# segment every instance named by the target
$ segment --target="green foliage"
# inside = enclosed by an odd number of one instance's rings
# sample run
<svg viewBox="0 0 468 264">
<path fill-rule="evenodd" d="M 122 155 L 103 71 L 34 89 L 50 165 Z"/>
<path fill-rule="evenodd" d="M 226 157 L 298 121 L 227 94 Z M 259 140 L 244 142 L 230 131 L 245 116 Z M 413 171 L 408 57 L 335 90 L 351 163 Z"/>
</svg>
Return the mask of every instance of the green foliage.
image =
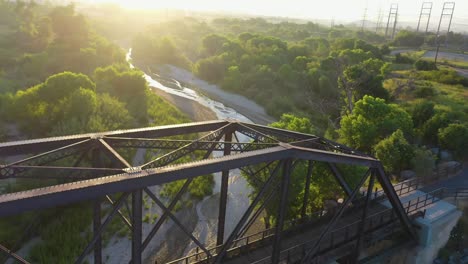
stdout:
<svg viewBox="0 0 468 264">
<path fill-rule="evenodd" d="M 354 103 L 366 95 L 382 98 L 386 100 L 389 98 L 389 94 L 387 90 L 383 88 L 382 81 L 383 83 L 383 75 L 381 74 L 384 62 L 378 59 L 368 59 L 358 64 L 347 67 L 343 73 L 343 77 L 339 79 L 340 85 L 343 89 L 345 94 L 344 98 L 348 106 L 348 111 L 352 113 Z"/>
<path fill-rule="evenodd" d="M 284 129 L 309 134 L 313 134 L 317 131 L 316 130 L 311 123 L 309 119 L 305 118 L 297 117 L 291 114 L 283 114 L 280 119 L 280 120 L 269 125 L 272 127 Z"/>
<path fill-rule="evenodd" d="M 414 64 L 415 68 L 420 71 L 434 71 L 438 69 L 436 64 L 435 63 L 435 62 L 422 59 L 418 59 Z"/>
<path fill-rule="evenodd" d="M 135 60 L 148 64 L 152 63 L 156 61 L 161 64 L 171 64 L 179 66 L 185 68 L 189 69 L 191 65 L 189 61 L 179 50 L 171 37 L 167 36 L 161 37 L 151 37 L 144 34 L 140 34 L 135 37 L 132 46 L 132 56 Z"/>
<path fill-rule="evenodd" d="M 428 81 L 432 81 L 444 84 L 455 85 L 459 84 L 468 87 L 468 79 L 458 74 L 456 71 L 448 69 L 440 69 L 442 70 L 432 71 L 421 71 L 413 73 L 413 76 L 419 79 L 428 80 Z"/>
<path fill-rule="evenodd" d="M 39 244 L 34 246 L 29 253 L 29 258 L 36 263 L 69 263 L 70 259 L 75 259 L 80 255 L 86 244 L 89 238 L 81 233 L 89 228 L 89 219 L 91 219 L 91 212 L 90 208 L 84 205 L 76 205 L 65 208 L 51 210 L 46 221 L 40 223 L 40 225 L 37 229 L 42 240 Z"/>
<path fill-rule="evenodd" d="M 459 156 L 466 155 L 466 151 L 468 147 L 468 124 L 459 124 L 453 123 L 448 125 L 448 126 L 444 128 L 440 128 L 438 132 L 438 136 L 439 142 L 442 147 L 446 148 L 455 152 L 455 154 Z"/>
<path fill-rule="evenodd" d="M 394 41 L 394 45 L 397 46 L 416 47 L 420 47 L 424 42 L 424 35 L 425 34 L 416 32 L 405 30 L 400 30 L 395 37 Z"/>
<path fill-rule="evenodd" d="M 408 56 L 404 55 L 400 54 L 402 53 L 398 53 L 396 54 L 395 55 L 395 63 L 404 64 L 413 64 L 414 62 L 414 60 Z"/>
<path fill-rule="evenodd" d="M 146 123 L 147 117 L 147 94 L 149 89 L 141 71 L 128 69 L 118 65 L 113 65 L 103 68 L 97 68 L 94 75 L 97 85 L 97 91 L 101 93 L 109 93 L 116 97 L 127 105 L 127 108 L 134 118 L 142 124 Z"/>
<path fill-rule="evenodd" d="M 435 163 L 436 157 L 431 151 L 423 147 L 419 148 L 415 148 L 414 151 L 414 156 L 411 160 L 412 169 L 415 171 L 416 175 L 420 176 L 425 177 L 431 176 L 435 167 Z"/>
<path fill-rule="evenodd" d="M 435 114 L 434 106 L 435 106 L 433 102 L 429 101 L 421 101 L 415 105 L 412 111 L 412 119 L 416 128 L 420 127 L 427 121 Z"/>
<path fill-rule="evenodd" d="M 399 129 L 406 135 L 411 135 L 413 124 L 410 115 L 400 107 L 394 104 L 388 104 L 382 99 L 366 95 L 360 100 L 356 102 L 353 112 L 347 116 L 343 116 L 340 123 L 342 127 L 339 129 L 340 139 L 346 144 L 357 149 L 369 152 L 372 150 L 373 146 L 383 139 L 389 136 Z"/>
<path fill-rule="evenodd" d="M 375 155 L 382 163 L 385 169 L 390 172 L 398 172 L 409 167 L 410 166 L 410 162 L 414 155 L 413 148 L 407 141 L 404 136 L 402 131 L 398 129 L 388 137 L 382 140 L 374 146 L 374 151 Z"/>
</svg>

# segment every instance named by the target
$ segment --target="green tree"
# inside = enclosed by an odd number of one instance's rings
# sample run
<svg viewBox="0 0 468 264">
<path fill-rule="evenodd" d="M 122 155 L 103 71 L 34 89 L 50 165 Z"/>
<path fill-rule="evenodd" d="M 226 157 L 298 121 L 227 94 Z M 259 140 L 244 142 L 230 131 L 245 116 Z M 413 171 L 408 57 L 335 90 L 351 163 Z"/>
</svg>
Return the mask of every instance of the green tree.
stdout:
<svg viewBox="0 0 468 264">
<path fill-rule="evenodd" d="M 415 105 L 412 111 L 412 117 L 415 127 L 420 127 L 431 118 L 435 113 L 434 106 L 435 106 L 433 102 L 427 101 L 422 101 Z"/>
<path fill-rule="evenodd" d="M 424 43 L 424 34 L 416 32 L 414 32 L 406 30 L 400 30 L 395 37 L 394 41 L 394 45 L 398 46 L 419 47 Z"/>
<path fill-rule="evenodd" d="M 355 107 L 352 113 L 342 117 L 339 132 L 341 141 L 350 146 L 363 151 L 371 152 L 374 145 L 375 145 L 383 139 L 389 136 L 399 129 L 406 135 L 411 135 L 413 126 L 411 116 L 405 111 L 397 105 L 385 103 L 385 100 L 366 95 L 360 100 L 356 102 Z"/>
<path fill-rule="evenodd" d="M 358 64 L 347 67 L 344 72 L 342 77 L 339 80 L 340 86 L 344 91 L 345 96 L 344 97 L 347 107 L 348 112 L 352 113 L 354 106 L 354 102 L 361 99 L 365 95 L 369 95 L 385 99 L 389 99 L 389 94 L 387 90 L 383 88 L 382 81 L 383 83 L 383 77 L 381 73 L 381 69 L 385 65 L 383 61 L 376 59 L 369 59 Z"/>
<path fill-rule="evenodd" d="M 384 167 L 387 171 L 396 173 L 404 169 L 409 168 L 411 159 L 413 158 L 414 154 L 413 148 L 407 141 L 404 136 L 402 131 L 398 129 L 388 137 L 382 140 L 374 147 L 374 151 L 375 155 L 382 163 Z"/>
<path fill-rule="evenodd" d="M 435 163 L 436 157 L 430 150 L 423 147 L 419 148 L 415 148 L 414 151 L 414 156 L 412 160 L 411 161 L 412 168 L 416 173 L 419 176 L 431 176 L 435 167 Z"/>
<path fill-rule="evenodd" d="M 454 151 L 455 155 L 462 156 L 467 154 L 468 144 L 468 124 L 461 124 L 451 123 L 447 127 L 439 129 L 438 134 L 439 142 L 441 146 L 450 150 Z"/>
<path fill-rule="evenodd" d="M 316 131 L 315 127 L 313 126 L 308 118 L 295 116 L 292 114 L 283 114 L 280 119 L 280 120 L 269 125 L 272 127 L 284 129 L 309 134 L 314 134 Z"/>
</svg>

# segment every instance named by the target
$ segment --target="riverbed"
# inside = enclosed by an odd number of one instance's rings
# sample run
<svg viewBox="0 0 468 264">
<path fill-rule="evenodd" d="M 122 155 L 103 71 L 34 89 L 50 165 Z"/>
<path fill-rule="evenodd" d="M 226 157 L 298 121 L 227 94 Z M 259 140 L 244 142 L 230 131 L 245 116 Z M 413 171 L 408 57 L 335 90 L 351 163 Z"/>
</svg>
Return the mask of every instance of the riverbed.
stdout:
<svg viewBox="0 0 468 264">
<path fill-rule="evenodd" d="M 261 124 L 267 124 L 274 121 L 273 117 L 268 116 L 263 108 L 251 100 L 242 96 L 223 91 L 218 86 L 210 84 L 199 79 L 189 72 L 173 66 L 164 66 L 165 72 L 147 72 L 144 76 L 150 88 L 156 93 L 172 103 L 194 120 L 201 121 L 208 119 L 232 119 L 250 123 L 254 121 Z M 205 245 L 214 245 L 216 237 L 220 187 L 221 183 L 221 173 L 214 174 L 215 183 L 212 195 L 198 202 L 194 202 L 193 209 L 185 209 L 178 215 L 184 218 L 189 218 L 188 211 L 192 213 L 192 218 L 197 222 L 189 221 L 190 229 L 198 240 Z M 225 237 L 229 235 L 248 207 L 250 203 L 249 195 L 251 190 L 246 181 L 241 175 L 239 170 L 231 170 L 229 176 L 229 188 L 226 209 L 226 216 Z M 175 234 L 173 225 L 167 227 L 154 238 L 160 242 L 153 245 L 148 251 L 180 252 L 180 248 L 176 251 L 175 247 L 182 248 L 185 255 L 197 246 L 193 242 L 185 243 L 184 234 Z M 147 252 L 147 261 L 154 261 L 157 254 Z M 236 134 L 239 141 L 248 142 L 249 138 L 240 134 Z M 131 62 L 131 48 L 127 55 L 127 61 Z M 213 152 L 214 157 L 221 156 L 223 152 Z M 179 242 L 174 245 L 174 241 Z"/>
</svg>

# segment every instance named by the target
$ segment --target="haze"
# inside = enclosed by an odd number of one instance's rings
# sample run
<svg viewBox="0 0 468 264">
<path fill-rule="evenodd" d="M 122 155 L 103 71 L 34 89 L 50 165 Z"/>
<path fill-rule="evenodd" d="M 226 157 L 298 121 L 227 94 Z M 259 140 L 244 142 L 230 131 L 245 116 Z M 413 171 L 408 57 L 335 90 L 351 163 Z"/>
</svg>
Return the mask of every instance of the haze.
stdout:
<svg viewBox="0 0 468 264">
<path fill-rule="evenodd" d="M 385 19 L 391 3 L 399 3 L 399 21 L 417 21 L 421 5 L 423 1 L 403 0 L 396 1 L 382 0 L 369 1 L 363 0 L 291 0 L 287 1 L 269 0 L 240 0 L 236 1 L 226 0 L 200 0 L 196 1 L 188 0 L 155 1 L 137 0 L 98 0 L 98 2 L 113 2 L 127 8 L 138 9 L 163 9 L 167 8 L 172 9 L 192 10 L 199 11 L 218 11 L 249 14 L 254 15 L 280 16 L 285 17 L 313 19 L 334 19 L 337 21 L 349 22 L 362 20 L 366 7 L 367 9 L 367 20 L 376 21 L 380 11 Z M 468 26 L 468 1 L 456 1 L 456 6 L 454 17 L 454 23 L 464 23 Z M 442 0 L 433 0 L 433 14 L 430 25 L 434 25 L 438 22 L 444 1 Z"/>
</svg>

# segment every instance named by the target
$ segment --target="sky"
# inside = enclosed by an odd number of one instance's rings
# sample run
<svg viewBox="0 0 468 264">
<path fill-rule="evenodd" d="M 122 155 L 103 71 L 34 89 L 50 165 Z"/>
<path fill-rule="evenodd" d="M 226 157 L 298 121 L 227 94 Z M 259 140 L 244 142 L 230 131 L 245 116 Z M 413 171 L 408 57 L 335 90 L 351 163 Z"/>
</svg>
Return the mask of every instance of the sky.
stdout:
<svg viewBox="0 0 468 264">
<path fill-rule="evenodd" d="M 110 2 L 117 3 L 124 7 L 136 9 L 147 9 L 151 8 L 166 9 L 175 9 L 205 11 L 218 11 L 238 13 L 243 13 L 253 15 L 278 16 L 295 18 L 316 19 L 323 19 L 347 22 L 363 20 L 362 19 L 367 8 L 367 20 L 376 21 L 381 11 L 385 24 L 391 2 L 399 5 L 399 21 L 415 21 L 416 25 L 419 17 L 422 1 L 418 0 L 314 0 L 163 0 L 99 0 L 94 2 Z M 458 23 L 465 24 L 468 31 L 468 0 L 455 0 L 456 5 L 453 23 Z M 440 17 L 444 0 L 432 0 L 433 5 L 431 21 L 431 26 L 435 27 Z"/>
</svg>

